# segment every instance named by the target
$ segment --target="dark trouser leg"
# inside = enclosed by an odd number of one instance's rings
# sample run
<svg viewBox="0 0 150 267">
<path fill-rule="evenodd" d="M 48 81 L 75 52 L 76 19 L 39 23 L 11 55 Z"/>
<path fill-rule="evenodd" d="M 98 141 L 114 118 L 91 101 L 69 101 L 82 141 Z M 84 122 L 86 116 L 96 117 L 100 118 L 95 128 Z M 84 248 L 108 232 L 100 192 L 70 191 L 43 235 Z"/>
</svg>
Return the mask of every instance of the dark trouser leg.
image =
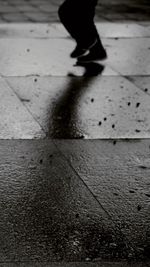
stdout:
<svg viewBox="0 0 150 267">
<path fill-rule="evenodd" d="M 59 11 L 59 16 L 61 21 L 65 27 L 72 37 L 76 40 L 77 44 L 84 48 L 88 48 L 96 39 L 100 41 L 98 42 L 101 43 L 96 27 L 94 23 L 95 8 L 96 4 L 97 1 L 93 0 L 67 0 L 60 6 Z"/>
</svg>

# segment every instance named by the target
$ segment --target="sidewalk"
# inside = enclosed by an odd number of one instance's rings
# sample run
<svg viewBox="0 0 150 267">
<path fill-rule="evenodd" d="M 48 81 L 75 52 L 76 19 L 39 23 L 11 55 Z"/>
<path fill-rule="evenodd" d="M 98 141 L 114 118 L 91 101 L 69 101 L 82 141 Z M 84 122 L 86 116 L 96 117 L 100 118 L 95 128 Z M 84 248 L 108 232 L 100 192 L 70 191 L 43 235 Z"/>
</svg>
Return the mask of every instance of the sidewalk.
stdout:
<svg viewBox="0 0 150 267">
<path fill-rule="evenodd" d="M 69 58 L 69 53 L 75 45 L 59 23 L 47 24 L 22 23 L 18 24 L 0 24 L 0 51 L 1 55 L 0 68 L 0 212 L 0 266 L 44 266 L 76 267 L 80 266 L 99 267 L 144 267 L 149 266 L 150 242 L 150 191 L 149 187 L 150 167 L 149 155 L 150 151 L 150 95 L 149 91 L 150 75 L 150 24 L 139 21 L 135 23 L 119 23 L 103 22 L 96 24 L 108 53 L 108 60 L 104 62 L 93 63 L 85 66 L 75 66 L 75 60 Z"/>
</svg>

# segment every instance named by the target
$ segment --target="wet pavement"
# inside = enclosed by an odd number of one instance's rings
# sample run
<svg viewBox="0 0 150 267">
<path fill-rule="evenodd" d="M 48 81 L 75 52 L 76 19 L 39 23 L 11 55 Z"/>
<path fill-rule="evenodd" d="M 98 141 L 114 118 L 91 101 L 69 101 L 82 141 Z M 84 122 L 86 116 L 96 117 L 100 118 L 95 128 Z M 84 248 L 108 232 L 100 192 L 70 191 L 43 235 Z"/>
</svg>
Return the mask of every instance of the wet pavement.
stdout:
<svg viewBox="0 0 150 267">
<path fill-rule="evenodd" d="M 144 266 L 148 266 L 150 247 L 150 233 L 149 224 L 150 220 L 149 199 L 149 173 L 150 163 L 148 159 L 150 142 L 146 141 L 121 141 L 115 145 L 110 141 L 59 140 L 19 140 L 1 140 L 0 147 L 1 170 L 0 175 L 0 211 L 1 215 L 0 224 L 0 234 L 1 238 L 0 249 L 1 262 L 23 262 L 41 262 L 42 266 L 47 262 L 68 261 L 77 262 L 99 262 L 112 261 L 120 262 L 124 260 L 124 264 L 115 266 L 126 266 L 125 260 L 132 262 L 139 261 L 143 262 Z"/>
<path fill-rule="evenodd" d="M 84 65 L 77 65 L 75 60 L 69 58 L 69 54 L 73 48 L 74 44 L 64 29 L 59 23 L 47 24 L 0 24 L 0 49 L 1 53 L 0 70 L 0 213 L 0 266 L 24 266 L 77 267 L 81 266 L 98 267 L 145 267 L 150 266 L 150 193 L 149 185 L 150 169 L 150 115 L 150 90 L 149 86 L 150 78 L 150 24 L 141 21 L 137 22 L 112 23 L 107 21 L 96 24 L 108 53 L 108 60 L 104 62 L 95 62 Z"/>
</svg>

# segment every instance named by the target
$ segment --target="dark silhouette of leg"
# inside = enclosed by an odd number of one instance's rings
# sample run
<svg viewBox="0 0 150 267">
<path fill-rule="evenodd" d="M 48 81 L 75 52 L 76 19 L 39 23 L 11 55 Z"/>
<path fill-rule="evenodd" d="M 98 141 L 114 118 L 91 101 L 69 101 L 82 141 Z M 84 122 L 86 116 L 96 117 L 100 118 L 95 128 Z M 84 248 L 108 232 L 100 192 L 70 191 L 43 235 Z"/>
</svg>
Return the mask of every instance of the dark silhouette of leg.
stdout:
<svg viewBox="0 0 150 267">
<path fill-rule="evenodd" d="M 78 43 L 75 49 L 71 54 L 72 57 L 78 57 L 82 55 L 88 50 L 95 51 L 100 50 L 104 50 L 98 33 L 96 27 L 94 23 L 95 9 L 96 3 L 97 5 L 97 0 L 66 0 L 60 7 L 58 12 L 59 14 L 60 19 L 64 26 L 70 34 L 74 40 Z"/>
</svg>

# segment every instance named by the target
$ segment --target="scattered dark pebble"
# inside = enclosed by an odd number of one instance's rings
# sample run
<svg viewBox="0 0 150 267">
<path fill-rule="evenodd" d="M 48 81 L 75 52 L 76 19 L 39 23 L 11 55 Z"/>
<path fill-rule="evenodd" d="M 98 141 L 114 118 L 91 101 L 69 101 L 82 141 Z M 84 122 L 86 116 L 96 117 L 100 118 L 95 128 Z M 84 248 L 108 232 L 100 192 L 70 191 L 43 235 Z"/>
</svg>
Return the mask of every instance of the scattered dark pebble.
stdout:
<svg viewBox="0 0 150 267">
<path fill-rule="evenodd" d="M 112 193 L 116 196 L 118 196 L 118 193 Z"/>
<path fill-rule="evenodd" d="M 21 99 L 20 98 L 21 102 L 30 102 L 30 99 L 26 99 L 22 98 Z"/>
<path fill-rule="evenodd" d="M 140 105 L 139 101 L 136 105 L 136 107 L 137 109 Z"/>
<path fill-rule="evenodd" d="M 106 119 L 108 118 L 104 117 L 104 121 L 108 120 Z"/>
<path fill-rule="evenodd" d="M 143 169 L 147 169 L 147 167 L 143 165 L 140 165 L 139 168 Z"/>
<path fill-rule="evenodd" d="M 53 154 L 51 154 L 50 153 L 49 158 L 52 158 L 53 156 Z"/>
<path fill-rule="evenodd" d="M 146 88 L 143 90 L 146 92 L 148 92 L 148 89 Z"/>
<path fill-rule="evenodd" d="M 113 145 L 116 145 L 117 141 L 115 139 L 113 142 Z"/>
<path fill-rule="evenodd" d="M 139 205 L 137 207 L 138 212 L 139 211 L 143 208 Z"/>
<path fill-rule="evenodd" d="M 94 102 L 94 98 L 93 99 L 92 97 L 91 102 Z"/>
<path fill-rule="evenodd" d="M 142 131 L 137 129 L 136 129 L 136 130 L 134 131 L 138 133 Z"/>
<path fill-rule="evenodd" d="M 34 82 L 37 82 L 37 78 L 36 79 L 35 77 Z"/>
<path fill-rule="evenodd" d="M 112 126 L 113 130 L 115 128 L 115 124 L 113 124 Z"/>
<path fill-rule="evenodd" d="M 102 123 L 100 120 L 98 124 L 99 126 L 103 124 Z"/>
<path fill-rule="evenodd" d="M 43 162 L 43 159 L 40 159 L 40 164 L 44 163 Z"/>
<path fill-rule="evenodd" d="M 81 135 L 76 138 L 80 139 L 84 139 L 84 135 Z"/>
<path fill-rule="evenodd" d="M 131 102 L 126 103 L 128 104 L 129 107 L 131 104 Z"/>
<path fill-rule="evenodd" d="M 135 193 L 135 191 L 133 190 L 129 190 L 130 193 Z"/>
</svg>

